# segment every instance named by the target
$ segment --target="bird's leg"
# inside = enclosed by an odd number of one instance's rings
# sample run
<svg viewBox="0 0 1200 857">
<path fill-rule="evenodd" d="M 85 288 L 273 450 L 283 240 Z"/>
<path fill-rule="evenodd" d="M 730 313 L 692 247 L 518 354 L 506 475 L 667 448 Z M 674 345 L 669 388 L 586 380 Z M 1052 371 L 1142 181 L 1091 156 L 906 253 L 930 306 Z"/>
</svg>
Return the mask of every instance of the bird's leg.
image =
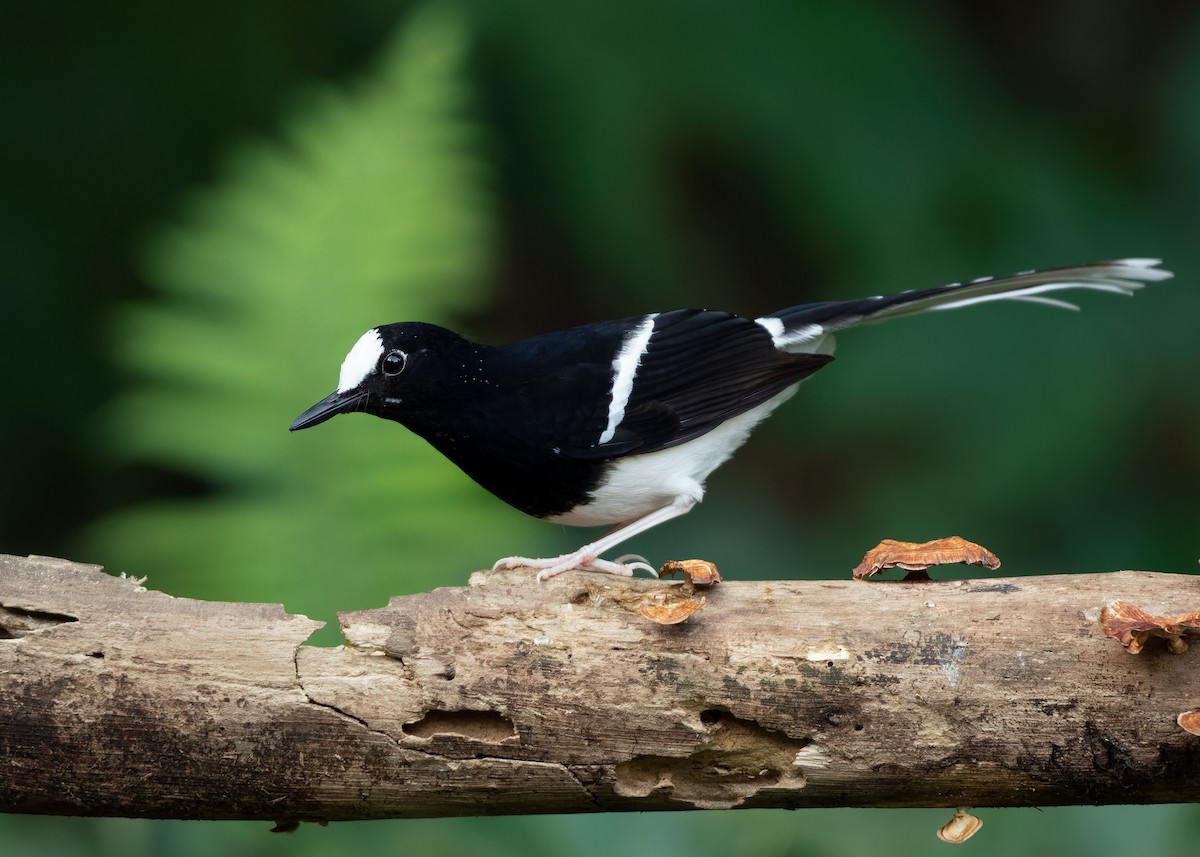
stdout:
<svg viewBox="0 0 1200 857">
<path fill-rule="evenodd" d="M 659 524 L 687 513 L 696 503 L 697 499 L 691 496 L 679 496 L 670 504 L 640 517 L 619 525 L 602 537 L 572 553 L 550 558 L 507 557 L 497 561 L 493 568 L 511 568 L 526 567 L 539 569 L 537 577 L 538 582 L 570 570 L 581 570 L 629 576 L 637 569 L 644 569 L 657 576 L 656 570 L 644 561 L 623 562 L 599 559 L 601 554 L 630 538 Z"/>
</svg>

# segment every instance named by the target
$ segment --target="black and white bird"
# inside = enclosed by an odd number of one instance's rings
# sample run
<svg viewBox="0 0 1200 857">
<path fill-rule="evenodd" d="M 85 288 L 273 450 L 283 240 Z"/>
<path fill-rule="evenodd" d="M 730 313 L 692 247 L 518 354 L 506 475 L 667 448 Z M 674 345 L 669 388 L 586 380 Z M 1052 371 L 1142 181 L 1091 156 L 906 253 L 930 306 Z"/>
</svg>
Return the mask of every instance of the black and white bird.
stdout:
<svg viewBox="0 0 1200 857">
<path fill-rule="evenodd" d="M 297 417 L 290 430 L 309 428 L 342 413 L 363 412 L 398 422 L 425 439 L 483 487 L 517 509 L 541 519 L 574 526 L 616 525 L 607 534 L 569 554 L 551 558 L 506 557 L 495 566 L 535 568 L 538 581 L 574 569 L 629 575 L 636 569 L 655 570 L 641 559 L 602 560 L 601 555 L 635 535 L 688 512 L 704 495 L 706 478 L 741 446 L 754 428 L 794 393 L 801 382 L 833 360 L 834 333 L 856 325 L 998 300 L 1021 300 L 1077 309 L 1047 293 L 1079 288 L 1130 295 L 1145 283 L 1171 278 L 1158 259 L 1135 258 L 1019 274 L 865 299 L 803 304 L 752 320 L 717 311 L 677 310 L 585 325 L 500 346 L 478 345 L 445 328 L 423 323 L 393 323 L 368 330 L 354 345 L 342 363 L 337 390 Z"/>
</svg>

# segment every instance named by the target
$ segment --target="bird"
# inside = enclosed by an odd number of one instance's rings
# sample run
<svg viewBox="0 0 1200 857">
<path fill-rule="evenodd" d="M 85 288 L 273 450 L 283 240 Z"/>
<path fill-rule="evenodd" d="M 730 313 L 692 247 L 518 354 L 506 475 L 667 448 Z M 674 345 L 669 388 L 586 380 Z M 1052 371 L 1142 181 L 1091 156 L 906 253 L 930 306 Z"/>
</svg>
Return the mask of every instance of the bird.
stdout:
<svg viewBox="0 0 1200 857">
<path fill-rule="evenodd" d="M 339 414 L 361 412 L 397 422 L 417 434 L 493 495 L 530 516 L 569 526 L 611 526 L 607 533 L 566 555 L 544 558 L 513 556 L 498 560 L 493 568 L 531 568 L 540 582 L 571 569 L 621 575 L 657 571 L 641 556 L 601 557 L 626 540 L 690 511 L 704 496 L 706 478 L 745 442 L 754 428 L 795 393 L 801 382 L 833 361 L 835 334 L 849 328 L 927 312 L 957 309 L 997 300 L 1017 300 L 1073 309 L 1078 306 L 1047 294 L 1074 289 L 1131 295 L 1145 284 L 1172 278 L 1159 259 L 1125 259 L 1020 273 L 860 299 L 805 303 L 752 319 L 717 310 L 679 309 L 583 325 L 497 346 L 480 344 L 439 326 L 420 322 L 390 323 L 370 329 L 357 340 L 341 364 L 337 389 L 295 418 L 290 431 L 311 428 Z"/>
</svg>

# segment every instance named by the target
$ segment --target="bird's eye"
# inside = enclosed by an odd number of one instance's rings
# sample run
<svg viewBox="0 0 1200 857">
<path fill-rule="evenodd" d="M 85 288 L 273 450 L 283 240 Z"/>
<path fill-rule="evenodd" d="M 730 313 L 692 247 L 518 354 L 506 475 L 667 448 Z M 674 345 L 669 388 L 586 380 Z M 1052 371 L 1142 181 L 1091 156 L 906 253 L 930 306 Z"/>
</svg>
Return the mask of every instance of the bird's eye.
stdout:
<svg viewBox="0 0 1200 857">
<path fill-rule="evenodd" d="M 407 355 L 402 351 L 398 350 L 394 350 L 385 355 L 381 362 L 382 373 L 387 376 L 395 376 L 401 373 L 404 369 L 407 362 Z"/>
</svg>

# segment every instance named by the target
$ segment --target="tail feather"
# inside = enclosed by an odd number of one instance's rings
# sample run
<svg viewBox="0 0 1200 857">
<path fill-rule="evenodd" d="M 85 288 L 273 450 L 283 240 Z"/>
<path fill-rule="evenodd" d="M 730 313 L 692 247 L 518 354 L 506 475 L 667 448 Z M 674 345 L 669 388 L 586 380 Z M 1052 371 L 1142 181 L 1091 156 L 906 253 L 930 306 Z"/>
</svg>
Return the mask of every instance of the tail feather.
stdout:
<svg viewBox="0 0 1200 857">
<path fill-rule="evenodd" d="M 955 309 L 995 300 L 1018 300 L 1074 310 L 1079 308 L 1070 302 L 1045 296 L 1047 292 L 1081 289 L 1131 295 L 1147 283 L 1170 279 L 1174 274 L 1159 267 L 1161 259 L 1129 258 L 1080 266 L 1023 272 L 1004 278 L 985 278 L 928 289 L 855 300 L 814 303 L 789 308 L 757 320 L 771 333 L 777 347 L 790 351 L 828 350 L 832 344 L 825 341 L 829 334 L 856 325 L 932 311 Z"/>
</svg>

